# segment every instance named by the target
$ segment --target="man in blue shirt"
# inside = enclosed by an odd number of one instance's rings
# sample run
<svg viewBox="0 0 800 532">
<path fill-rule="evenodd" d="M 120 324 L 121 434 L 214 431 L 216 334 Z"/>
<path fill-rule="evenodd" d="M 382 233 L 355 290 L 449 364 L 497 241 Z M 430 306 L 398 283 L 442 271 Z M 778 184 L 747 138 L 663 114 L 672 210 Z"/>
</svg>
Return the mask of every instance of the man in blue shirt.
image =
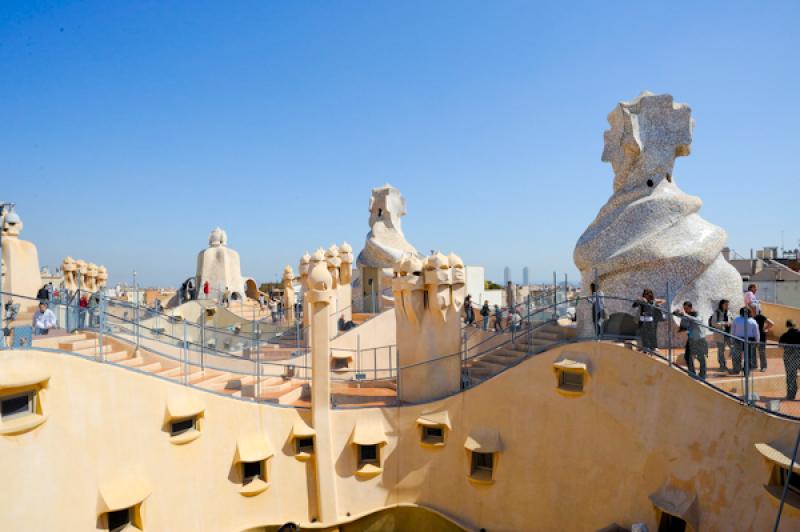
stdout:
<svg viewBox="0 0 800 532">
<path fill-rule="evenodd" d="M 742 354 L 746 352 L 748 357 L 748 362 L 755 346 L 760 340 L 759 328 L 757 322 L 752 318 L 750 309 L 744 307 L 740 309 L 740 316 L 735 319 L 731 326 L 731 335 L 737 339 L 733 341 L 732 352 L 733 366 L 732 373 L 736 374 L 740 373 L 742 369 Z"/>
</svg>

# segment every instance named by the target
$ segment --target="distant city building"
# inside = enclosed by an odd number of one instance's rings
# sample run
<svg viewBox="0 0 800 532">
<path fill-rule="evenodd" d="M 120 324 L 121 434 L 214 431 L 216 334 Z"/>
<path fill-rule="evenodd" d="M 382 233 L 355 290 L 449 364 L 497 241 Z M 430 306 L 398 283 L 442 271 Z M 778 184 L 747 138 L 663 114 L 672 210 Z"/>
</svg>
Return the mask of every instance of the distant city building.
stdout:
<svg viewBox="0 0 800 532">
<path fill-rule="evenodd" d="M 510 280 L 511 282 L 511 271 L 510 269 L 507 265 L 504 269 L 504 285 L 507 285 Z"/>
<path fill-rule="evenodd" d="M 759 297 L 762 301 L 791 306 L 800 306 L 800 274 L 793 267 L 799 266 L 796 259 L 796 253 L 792 249 L 781 258 L 778 257 L 778 250 L 774 247 L 766 247 L 756 252 L 755 257 L 745 258 L 726 248 L 722 252 L 724 257 L 735 267 L 742 277 L 744 292 L 750 284 L 755 283 L 759 290 Z"/>
<path fill-rule="evenodd" d="M 523 283 L 521 283 L 525 286 L 529 286 L 529 269 L 526 265 L 523 269 Z"/>
</svg>

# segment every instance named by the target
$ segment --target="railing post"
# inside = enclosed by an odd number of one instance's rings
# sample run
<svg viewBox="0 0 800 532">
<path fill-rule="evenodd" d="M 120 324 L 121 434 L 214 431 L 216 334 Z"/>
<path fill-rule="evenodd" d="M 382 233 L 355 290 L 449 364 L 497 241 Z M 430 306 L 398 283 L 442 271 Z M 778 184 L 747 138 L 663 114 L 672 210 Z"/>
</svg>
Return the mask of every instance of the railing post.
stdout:
<svg viewBox="0 0 800 532">
<path fill-rule="evenodd" d="M 136 278 L 136 272 L 135 269 L 133 273 L 134 285 L 134 292 L 136 305 L 135 306 L 135 316 L 134 321 L 135 331 L 136 351 L 138 354 L 140 347 L 140 323 L 139 325 L 140 314 L 139 310 L 140 304 L 140 295 L 137 287 Z"/>
<path fill-rule="evenodd" d="M 189 360 L 189 346 L 187 340 L 187 324 L 184 318 L 183 323 L 183 347 L 184 361 L 183 380 L 184 384 L 188 384 Z"/>
<path fill-rule="evenodd" d="M 747 322 L 745 325 L 745 332 L 743 342 L 744 368 L 744 380 L 745 404 L 750 405 L 751 403 L 750 376 L 751 369 L 750 366 L 750 353 L 751 345 L 747 335 Z"/>
<path fill-rule="evenodd" d="M 103 339 L 105 316 L 105 288 L 102 288 L 100 297 L 99 320 L 99 329 L 98 333 L 99 347 L 100 361 L 105 363 L 105 358 L 104 354 L 103 345 L 104 344 Z"/>
<path fill-rule="evenodd" d="M 206 309 L 203 309 L 201 315 L 201 342 L 200 363 L 201 371 L 204 371 L 204 353 L 206 342 L 205 332 L 206 314 Z"/>
<path fill-rule="evenodd" d="M 391 379 L 393 375 L 392 362 L 392 347 L 390 344 L 388 347 L 388 354 L 389 374 L 389 378 Z"/>
<path fill-rule="evenodd" d="M 671 309 L 671 303 L 672 299 L 670 285 L 668 280 L 666 287 L 666 300 L 667 308 L 668 330 L 668 364 L 671 368 L 673 364 L 673 321 Z"/>
<path fill-rule="evenodd" d="M 360 338 L 360 334 L 357 335 L 356 356 L 356 362 L 357 372 L 359 371 L 361 363 L 361 355 Z"/>
<path fill-rule="evenodd" d="M 463 331 L 462 336 L 462 352 L 459 379 L 461 381 L 463 380 L 464 368 L 466 368 L 467 358 L 467 333 Z M 512 341 L 512 348 L 513 346 L 513 339 Z"/>
<path fill-rule="evenodd" d="M 260 344 L 257 339 L 256 360 L 255 375 L 256 379 L 254 388 L 255 390 L 254 398 L 257 403 L 260 396 L 260 378 L 261 374 L 260 361 Z M 258 328 L 258 325 L 255 326 Z"/>
<path fill-rule="evenodd" d="M 374 368 L 374 379 L 376 382 L 377 378 L 377 348 L 373 348 Z"/>
<path fill-rule="evenodd" d="M 398 406 L 400 404 L 401 390 L 401 368 L 399 356 L 399 347 L 395 350 L 396 362 L 397 373 L 396 384 L 396 394 Z"/>
</svg>

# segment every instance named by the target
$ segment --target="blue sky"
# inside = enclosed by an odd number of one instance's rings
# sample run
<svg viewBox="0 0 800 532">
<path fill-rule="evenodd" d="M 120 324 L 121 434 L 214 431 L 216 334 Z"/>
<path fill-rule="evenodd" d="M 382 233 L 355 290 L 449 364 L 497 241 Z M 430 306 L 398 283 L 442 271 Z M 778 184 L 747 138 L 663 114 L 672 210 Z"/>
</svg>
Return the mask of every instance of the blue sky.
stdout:
<svg viewBox="0 0 800 532">
<path fill-rule="evenodd" d="M 67 254 L 107 265 L 112 281 L 125 280 L 136 267 L 144 284 L 175 285 L 194 273 L 196 253 L 206 246 L 208 232 L 218 224 L 228 232 L 230 245 L 241 253 L 243 273 L 267 281 L 307 250 L 348 239 L 358 253 L 366 235 L 370 189 L 389 181 L 407 196 L 406 236 L 419 250 L 455 251 L 469 264 L 485 264 L 489 278 L 500 279 L 507 264 L 517 279 L 527 264 L 534 280 L 577 273 L 571 259 L 574 243 L 612 192 L 612 169 L 600 161 L 607 114 L 618 101 L 632 98 L 642 91 L 668 92 L 692 107 L 696 126 L 691 156 L 677 160 L 674 178 L 682 189 L 705 200 L 701 215 L 728 230 L 731 246 L 742 253 L 764 245 L 798 246 L 799 133 L 798 2 L 549 2 L 19 2 L 3 1 L 0 12 L 0 200 L 15 201 L 26 225 L 24 237 L 38 244 L 42 265 L 55 266 Z"/>
</svg>

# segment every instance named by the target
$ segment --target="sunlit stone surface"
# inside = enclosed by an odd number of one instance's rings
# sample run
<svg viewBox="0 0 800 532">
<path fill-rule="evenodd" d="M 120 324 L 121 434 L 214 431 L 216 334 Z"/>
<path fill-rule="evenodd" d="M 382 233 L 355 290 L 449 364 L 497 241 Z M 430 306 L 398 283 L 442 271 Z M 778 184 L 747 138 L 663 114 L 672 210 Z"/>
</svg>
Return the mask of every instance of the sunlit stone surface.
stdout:
<svg viewBox="0 0 800 532">
<path fill-rule="evenodd" d="M 574 252 L 575 263 L 582 273 L 584 293 L 588 293 L 596 271 L 601 290 L 607 295 L 633 299 L 639 297 L 644 288 L 653 288 L 657 298 L 666 298 L 668 284 L 673 305 L 688 300 L 693 302 L 701 317 L 706 319 L 721 298 L 731 299 L 731 310 L 742 305 L 741 276 L 720 254 L 728 238 L 724 230 L 705 221 L 698 214 L 702 201 L 681 191 L 672 176 L 675 157 L 689 155 L 694 123 L 688 105 L 674 103 L 671 94 L 655 95 L 645 92 L 632 101 L 620 103 L 608 116 L 611 128 L 604 133 L 605 145 L 602 160 L 611 164 L 615 174 L 613 194 L 593 222 L 579 239 Z M 588 307 L 579 309 L 579 321 L 584 335 L 591 331 L 591 311 Z M 630 303 L 609 301 L 605 304 L 608 312 L 623 311 L 631 313 Z"/>
<path fill-rule="evenodd" d="M 406 254 L 421 258 L 420 254 L 405 238 L 402 228 L 402 218 L 407 213 L 405 200 L 398 189 L 387 184 L 382 187 L 373 189 L 369 207 L 370 215 L 369 222 L 370 230 L 366 238 L 365 246 L 358 256 L 357 263 L 359 278 L 354 284 L 356 298 L 365 300 L 365 309 L 370 310 L 384 309 L 393 305 L 391 290 L 392 267 Z M 371 299 L 375 301 L 376 309 L 372 309 Z"/>
</svg>

